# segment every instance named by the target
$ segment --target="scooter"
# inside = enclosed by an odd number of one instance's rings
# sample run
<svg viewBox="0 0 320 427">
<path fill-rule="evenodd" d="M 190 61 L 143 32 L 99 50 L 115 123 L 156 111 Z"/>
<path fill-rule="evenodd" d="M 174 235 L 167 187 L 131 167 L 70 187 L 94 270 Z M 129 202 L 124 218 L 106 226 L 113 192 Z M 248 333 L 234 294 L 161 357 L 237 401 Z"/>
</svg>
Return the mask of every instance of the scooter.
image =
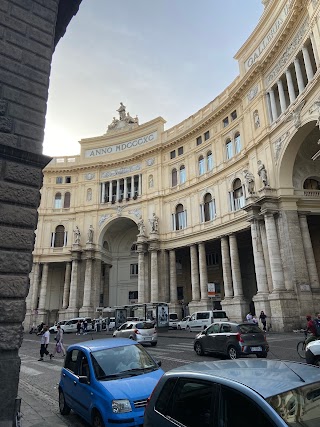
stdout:
<svg viewBox="0 0 320 427">
<path fill-rule="evenodd" d="M 306 356 L 306 362 L 313 365 L 318 366 L 320 367 L 320 339 L 316 339 L 318 340 L 312 341 L 308 344 L 307 344 L 305 356 Z"/>
</svg>

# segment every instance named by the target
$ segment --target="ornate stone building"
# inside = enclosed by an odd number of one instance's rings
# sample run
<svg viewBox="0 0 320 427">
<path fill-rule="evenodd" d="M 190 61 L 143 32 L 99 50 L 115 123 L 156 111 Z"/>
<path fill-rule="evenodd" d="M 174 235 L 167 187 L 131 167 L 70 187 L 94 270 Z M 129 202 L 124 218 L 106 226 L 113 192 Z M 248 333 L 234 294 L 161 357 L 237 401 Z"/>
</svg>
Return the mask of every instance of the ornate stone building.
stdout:
<svg viewBox="0 0 320 427">
<path fill-rule="evenodd" d="M 263 309 L 272 321 L 273 330 L 290 330 L 304 323 L 304 314 L 320 311 L 320 215 L 320 146 L 320 31 L 320 1 L 303 0 L 272 0 L 264 2 L 265 10 L 255 30 L 235 56 L 241 73 L 220 95 L 193 115 L 172 128 L 164 130 L 165 121 L 160 117 L 143 124 L 131 117 L 122 102 L 118 110 L 119 118 L 114 118 L 104 135 L 81 140 L 81 155 L 53 159 L 45 169 L 31 280 L 32 285 L 28 296 L 26 324 L 43 320 L 47 322 L 79 315 L 95 315 L 96 308 L 127 304 L 167 301 L 173 311 L 204 309 L 222 305 L 232 320 L 241 320 L 249 310 L 259 313 Z M 215 298 L 208 298 L 208 283 L 215 283 Z"/>
</svg>

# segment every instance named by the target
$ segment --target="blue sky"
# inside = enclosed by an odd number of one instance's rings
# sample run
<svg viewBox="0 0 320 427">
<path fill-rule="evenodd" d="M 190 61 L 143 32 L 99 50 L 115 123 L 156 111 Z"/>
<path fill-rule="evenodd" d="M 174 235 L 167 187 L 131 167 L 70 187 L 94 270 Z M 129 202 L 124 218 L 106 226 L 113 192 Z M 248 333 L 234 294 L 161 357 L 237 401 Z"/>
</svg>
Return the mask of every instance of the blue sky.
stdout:
<svg viewBox="0 0 320 427">
<path fill-rule="evenodd" d="M 138 115 L 141 124 L 162 115 L 167 122 L 165 128 L 170 128 L 193 114 L 212 100 L 228 86 L 239 73 L 238 63 L 232 58 L 258 23 L 263 7 L 260 0 L 121 0 L 83 0 L 78 13 L 71 22 L 64 37 L 60 41 L 53 56 L 44 142 L 44 154 L 58 156 L 80 154 L 79 139 L 104 135 L 119 106 L 121 100 L 132 116 Z"/>
</svg>

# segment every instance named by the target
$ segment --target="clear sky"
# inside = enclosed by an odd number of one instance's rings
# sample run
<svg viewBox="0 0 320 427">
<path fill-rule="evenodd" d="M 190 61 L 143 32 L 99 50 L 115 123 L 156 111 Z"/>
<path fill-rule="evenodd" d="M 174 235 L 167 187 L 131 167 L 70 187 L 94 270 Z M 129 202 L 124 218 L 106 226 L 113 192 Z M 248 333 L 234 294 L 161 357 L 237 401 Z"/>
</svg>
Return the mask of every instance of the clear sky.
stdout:
<svg viewBox="0 0 320 427">
<path fill-rule="evenodd" d="M 98 136 L 105 133 L 114 116 L 118 117 L 117 111 L 121 100 L 132 117 L 138 115 L 140 124 L 161 116 L 167 121 L 165 128 L 169 128 L 189 117 L 212 100 L 228 86 L 239 73 L 238 63 L 232 58 L 256 26 L 264 10 L 260 0 L 83 0 L 78 13 L 72 20 L 65 35 L 60 41 L 53 56 L 44 142 L 44 155 L 59 156 L 80 154 L 79 139 Z"/>
</svg>

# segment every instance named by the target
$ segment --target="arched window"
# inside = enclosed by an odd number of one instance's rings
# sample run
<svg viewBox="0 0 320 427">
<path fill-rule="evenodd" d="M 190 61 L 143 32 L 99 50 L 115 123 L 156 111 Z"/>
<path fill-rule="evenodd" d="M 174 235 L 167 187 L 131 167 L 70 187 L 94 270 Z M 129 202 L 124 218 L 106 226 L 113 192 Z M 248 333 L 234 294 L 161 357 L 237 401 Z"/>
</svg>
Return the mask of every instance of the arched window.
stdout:
<svg viewBox="0 0 320 427">
<path fill-rule="evenodd" d="M 309 178 L 305 180 L 303 186 L 304 189 L 313 190 L 320 190 L 320 181 L 316 178 Z"/>
<path fill-rule="evenodd" d="M 67 234 L 63 225 L 58 225 L 56 228 L 54 233 L 52 233 L 51 240 L 51 247 L 55 247 L 57 248 L 66 246 L 67 240 Z"/>
<path fill-rule="evenodd" d="M 178 186 L 177 185 L 177 170 L 174 168 L 172 171 L 172 187 Z"/>
<path fill-rule="evenodd" d="M 64 208 L 70 208 L 70 202 L 71 196 L 70 192 L 66 192 L 64 196 Z"/>
<path fill-rule="evenodd" d="M 233 183 L 233 190 L 230 194 L 230 200 L 231 210 L 235 211 L 241 209 L 244 205 L 244 193 L 242 184 L 240 179 L 238 177 Z"/>
<path fill-rule="evenodd" d="M 216 215 L 215 208 L 215 202 L 210 193 L 206 193 L 203 199 L 203 203 L 201 206 L 201 212 L 202 222 L 205 222 L 210 221 L 214 219 Z"/>
<path fill-rule="evenodd" d="M 173 230 L 179 230 L 183 229 L 187 227 L 187 217 L 186 215 L 187 213 L 182 204 L 178 204 L 176 207 L 175 213 L 173 215 Z"/>
<path fill-rule="evenodd" d="M 240 134 L 238 131 L 235 135 L 234 140 L 235 154 L 236 154 L 240 153 L 241 149 L 241 141 Z"/>
<path fill-rule="evenodd" d="M 233 156 L 233 145 L 231 139 L 228 139 L 226 142 L 226 158 L 227 160 L 232 158 Z"/>
<path fill-rule="evenodd" d="M 186 175 L 185 166 L 183 165 L 181 166 L 180 167 L 180 184 L 182 184 L 186 182 Z"/>
<path fill-rule="evenodd" d="M 207 171 L 211 171 L 213 168 L 213 156 L 211 151 L 210 150 L 207 154 Z"/>
<path fill-rule="evenodd" d="M 54 208 L 57 209 L 61 209 L 62 207 L 62 196 L 60 192 L 58 193 L 56 193 L 54 203 Z"/>
<path fill-rule="evenodd" d="M 199 175 L 201 175 L 205 173 L 205 164 L 204 157 L 201 155 L 198 160 L 198 167 Z"/>
</svg>

